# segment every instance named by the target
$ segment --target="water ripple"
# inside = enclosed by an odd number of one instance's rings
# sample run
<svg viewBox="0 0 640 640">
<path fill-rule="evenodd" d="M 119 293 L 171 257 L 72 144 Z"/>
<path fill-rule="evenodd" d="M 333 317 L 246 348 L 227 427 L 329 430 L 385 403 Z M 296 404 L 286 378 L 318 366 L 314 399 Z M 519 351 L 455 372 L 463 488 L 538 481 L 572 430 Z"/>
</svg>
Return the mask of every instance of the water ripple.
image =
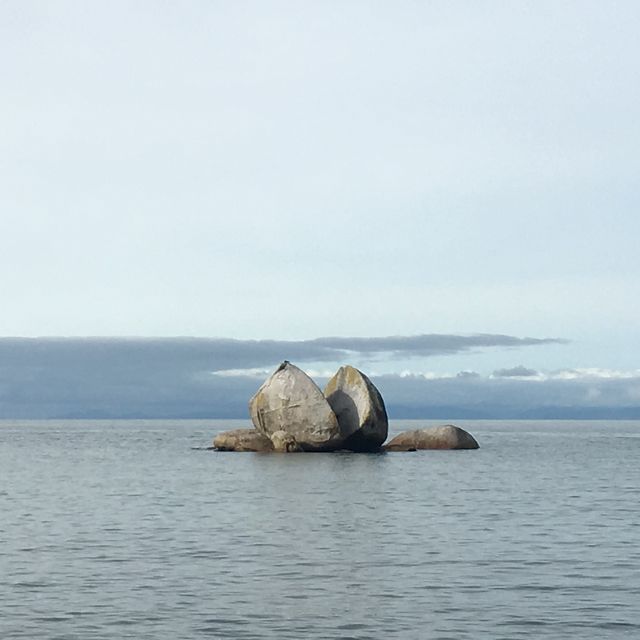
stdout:
<svg viewBox="0 0 640 640">
<path fill-rule="evenodd" d="M 411 455 L 219 455 L 207 449 L 213 435 L 227 422 L 128 422 L 0 424 L 0 467 L 2 474 L 0 537 L 0 639 L 169 640 L 194 637 L 247 639 L 368 639 L 535 640 L 632 638 L 639 635 L 640 561 L 636 499 L 640 493 L 640 471 L 629 447 L 640 437 L 640 423 L 522 423 L 480 423 L 465 425 L 483 441 L 478 452 L 421 452 Z"/>
</svg>

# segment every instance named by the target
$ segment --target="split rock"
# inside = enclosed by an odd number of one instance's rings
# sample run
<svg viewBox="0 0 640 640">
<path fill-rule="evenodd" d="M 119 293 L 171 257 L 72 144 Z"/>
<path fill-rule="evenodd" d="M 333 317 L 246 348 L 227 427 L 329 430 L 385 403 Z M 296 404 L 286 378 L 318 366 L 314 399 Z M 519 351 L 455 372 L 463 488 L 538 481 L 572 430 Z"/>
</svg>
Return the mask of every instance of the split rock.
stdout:
<svg viewBox="0 0 640 640">
<path fill-rule="evenodd" d="M 404 432 L 395 437 L 388 443 L 383 448 L 388 451 L 412 451 L 420 449 L 478 449 L 479 445 L 473 436 L 464 430 L 454 425 L 445 425 L 441 426 L 421 429 Z"/>
<path fill-rule="evenodd" d="M 306 451 L 330 451 L 341 447 L 343 438 L 335 415 L 321 391 L 313 381 L 299 368 L 285 360 L 249 401 L 249 409 L 253 423 L 258 431 L 268 436 L 282 430 L 294 437 L 300 448 Z"/>
<path fill-rule="evenodd" d="M 388 419 L 383 400 L 380 393 L 367 376 L 352 366 L 342 366 L 328 383 L 325 389 L 325 396 L 336 416 L 343 436 L 345 440 L 342 446 L 347 449 L 358 451 L 377 451 L 387 438 L 388 430 Z"/>
<path fill-rule="evenodd" d="M 218 451 L 252 451 L 256 452 L 271 451 L 275 448 L 272 441 L 266 436 L 253 429 L 237 429 L 220 433 L 214 438 L 213 445 Z"/>
</svg>

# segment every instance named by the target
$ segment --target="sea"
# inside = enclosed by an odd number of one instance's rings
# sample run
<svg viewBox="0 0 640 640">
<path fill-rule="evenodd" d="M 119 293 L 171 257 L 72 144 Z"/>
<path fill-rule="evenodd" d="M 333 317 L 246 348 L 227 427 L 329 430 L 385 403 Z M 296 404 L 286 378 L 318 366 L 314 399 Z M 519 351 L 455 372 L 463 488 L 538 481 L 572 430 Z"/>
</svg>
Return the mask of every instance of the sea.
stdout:
<svg viewBox="0 0 640 640">
<path fill-rule="evenodd" d="M 250 425 L 244 420 L 22 421 L 0 420 L 0 639 L 95 640 L 101 639 L 172 640 L 208 638 L 259 639 L 384 639 L 475 640 L 640 638 L 640 421 L 455 421 L 479 440 L 479 450 L 378 453 L 225 453 L 207 449 L 218 431 Z M 439 424 L 439 420 L 392 421 L 391 432 Z"/>
</svg>

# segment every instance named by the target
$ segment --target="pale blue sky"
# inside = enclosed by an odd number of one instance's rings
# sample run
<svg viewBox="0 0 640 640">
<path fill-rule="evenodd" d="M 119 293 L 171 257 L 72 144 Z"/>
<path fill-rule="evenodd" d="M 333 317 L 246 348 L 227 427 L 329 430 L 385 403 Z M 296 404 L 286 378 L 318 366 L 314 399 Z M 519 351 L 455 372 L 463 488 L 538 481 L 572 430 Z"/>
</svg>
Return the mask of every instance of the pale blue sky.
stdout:
<svg viewBox="0 0 640 640">
<path fill-rule="evenodd" d="M 0 336 L 77 335 L 206 336 L 291 339 L 479 332 L 570 339 L 572 343 L 519 350 L 494 350 L 394 363 L 390 369 L 480 370 L 523 365 L 539 369 L 570 367 L 638 368 L 640 304 L 639 216 L 640 82 L 640 2 L 612 2 L 34 2 L 0 2 Z"/>
</svg>

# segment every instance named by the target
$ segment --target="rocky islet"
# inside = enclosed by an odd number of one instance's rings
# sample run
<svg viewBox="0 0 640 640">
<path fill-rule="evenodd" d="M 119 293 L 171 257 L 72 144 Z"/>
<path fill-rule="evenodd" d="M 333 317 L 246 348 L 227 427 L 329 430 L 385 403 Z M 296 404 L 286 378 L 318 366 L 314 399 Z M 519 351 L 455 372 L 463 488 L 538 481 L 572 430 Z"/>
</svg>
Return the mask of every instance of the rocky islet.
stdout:
<svg viewBox="0 0 640 640">
<path fill-rule="evenodd" d="M 213 447 L 220 451 L 285 452 L 347 450 L 361 452 L 390 451 L 414 451 L 420 449 L 476 449 L 480 446 L 472 435 L 454 424 L 402 432 L 384 445 L 388 432 L 388 418 L 382 395 L 368 377 L 356 368 L 348 365 L 342 366 L 329 381 L 323 392 L 306 373 L 285 360 L 261 386 L 249 402 L 249 411 L 254 427 L 223 432 L 214 437 Z"/>
</svg>

